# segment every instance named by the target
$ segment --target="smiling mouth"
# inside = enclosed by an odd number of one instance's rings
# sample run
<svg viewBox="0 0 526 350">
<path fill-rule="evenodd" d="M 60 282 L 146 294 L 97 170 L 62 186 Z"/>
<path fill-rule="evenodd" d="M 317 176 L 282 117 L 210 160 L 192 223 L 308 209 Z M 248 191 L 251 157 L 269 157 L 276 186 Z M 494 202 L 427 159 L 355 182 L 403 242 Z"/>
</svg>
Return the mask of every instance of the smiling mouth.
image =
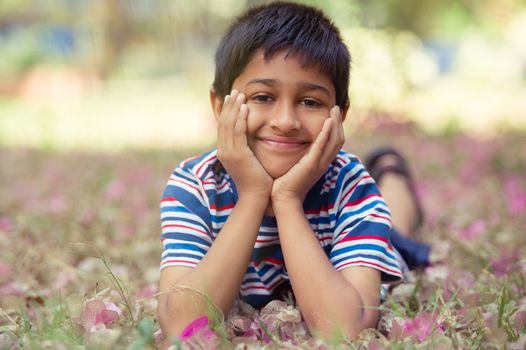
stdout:
<svg viewBox="0 0 526 350">
<path fill-rule="evenodd" d="M 297 150 L 305 147 L 310 143 L 305 141 L 297 139 L 292 138 L 280 137 L 270 137 L 266 138 L 258 138 L 259 142 L 266 147 L 275 150 Z"/>
</svg>

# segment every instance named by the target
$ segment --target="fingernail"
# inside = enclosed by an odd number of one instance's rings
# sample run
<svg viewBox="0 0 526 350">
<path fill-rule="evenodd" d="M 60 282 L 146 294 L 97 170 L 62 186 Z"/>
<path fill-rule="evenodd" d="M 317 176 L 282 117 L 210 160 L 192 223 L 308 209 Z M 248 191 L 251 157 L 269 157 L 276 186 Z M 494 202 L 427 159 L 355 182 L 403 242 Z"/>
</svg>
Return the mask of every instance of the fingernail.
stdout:
<svg viewBox="0 0 526 350">
<path fill-rule="evenodd" d="M 230 98 L 230 95 L 226 95 L 224 99 L 225 104 Z"/>
<path fill-rule="evenodd" d="M 244 94 L 242 93 L 241 93 L 237 96 L 237 100 L 240 101 L 244 98 Z"/>
</svg>

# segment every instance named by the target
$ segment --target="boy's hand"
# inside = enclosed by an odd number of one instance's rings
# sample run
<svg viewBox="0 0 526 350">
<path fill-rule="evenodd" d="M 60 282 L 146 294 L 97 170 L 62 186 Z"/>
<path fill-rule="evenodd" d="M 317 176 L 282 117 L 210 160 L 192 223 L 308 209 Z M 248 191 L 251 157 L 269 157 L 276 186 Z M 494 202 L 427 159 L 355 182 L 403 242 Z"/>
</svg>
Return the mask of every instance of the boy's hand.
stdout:
<svg viewBox="0 0 526 350">
<path fill-rule="evenodd" d="M 247 119 L 249 112 L 248 107 L 245 103 L 245 95 L 234 89 L 230 95 L 226 95 L 221 113 L 218 119 L 218 149 L 217 156 L 235 183 L 240 198 L 246 195 L 252 195 L 269 198 L 271 192 L 273 180 L 263 167 L 247 144 Z"/>
<path fill-rule="evenodd" d="M 328 166 L 333 160 L 343 145 L 345 140 L 342 121 L 339 107 L 336 106 L 331 109 L 329 118 L 325 121 L 321 131 L 307 153 L 284 175 L 274 180 L 272 188 L 271 197 L 273 206 L 282 202 L 293 200 L 302 203 L 307 193 L 311 188 L 327 170 Z"/>
</svg>

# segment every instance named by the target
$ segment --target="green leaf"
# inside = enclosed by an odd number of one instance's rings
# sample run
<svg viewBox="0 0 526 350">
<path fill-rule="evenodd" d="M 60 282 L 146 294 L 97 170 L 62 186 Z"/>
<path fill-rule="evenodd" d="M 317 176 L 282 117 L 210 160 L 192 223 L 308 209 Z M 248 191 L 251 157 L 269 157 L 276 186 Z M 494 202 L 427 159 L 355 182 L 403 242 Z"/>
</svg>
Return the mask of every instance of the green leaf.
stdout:
<svg viewBox="0 0 526 350">
<path fill-rule="evenodd" d="M 151 319 L 145 318 L 140 321 L 138 325 L 138 328 L 140 332 L 141 336 L 149 340 L 153 339 L 154 325 L 153 321 Z"/>
</svg>

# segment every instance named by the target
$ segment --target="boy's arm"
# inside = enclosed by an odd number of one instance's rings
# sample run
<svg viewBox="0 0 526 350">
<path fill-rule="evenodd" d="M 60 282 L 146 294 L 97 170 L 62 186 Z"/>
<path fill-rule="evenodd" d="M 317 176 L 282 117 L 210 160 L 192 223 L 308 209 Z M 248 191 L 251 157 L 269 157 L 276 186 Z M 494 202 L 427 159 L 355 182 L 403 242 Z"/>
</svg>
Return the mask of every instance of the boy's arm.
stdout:
<svg viewBox="0 0 526 350">
<path fill-rule="evenodd" d="M 375 309 L 379 304 L 380 286 L 380 272 L 369 267 L 350 267 L 340 272 L 335 269 L 318 242 L 303 211 L 303 201 L 308 190 L 325 172 L 344 142 L 343 128 L 339 110 L 336 106 L 331 111 L 331 116 L 326 120 L 321 132 L 307 154 L 287 174 L 275 180 L 272 190 L 272 205 L 277 220 L 281 246 L 293 290 L 307 324 L 311 330 L 320 332 L 322 336 L 329 337 L 342 332 L 345 336 L 354 337 L 364 328 L 375 326 L 378 315 Z"/>
<path fill-rule="evenodd" d="M 208 297 L 224 314 L 228 312 L 239 290 L 240 285 L 247 268 L 263 216 L 270 199 L 270 194 L 273 180 L 266 172 L 248 147 L 246 137 L 246 121 L 248 114 L 248 109 L 244 102 L 245 96 L 234 91 L 231 96 L 227 96 L 218 120 L 218 157 L 236 184 L 238 195 L 238 200 L 226 222 L 205 256 L 195 268 L 181 267 L 167 267 L 163 269 L 160 279 L 160 291 L 158 307 L 158 314 L 163 333 L 167 336 L 178 336 L 187 324 L 197 318 L 210 312 L 211 305 L 206 305 Z"/>
<path fill-rule="evenodd" d="M 246 196 L 240 198 L 224 226 L 203 259 L 195 268 L 183 267 L 167 267 L 162 270 L 160 280 L 160 293 L 158 303 L 158 316 L 164 334 L 168 337 L 179 336 L 186 325 L 195 319 L 212 311 L 212 305 L 207 305 L 206 298 L 208 297 L 224 314 L 228 313 L 237 294 L 248 265 L 264 211 L 268 202 L 268 198 Z"/>
<path fill-rule="evenodd" d="M 335 269 L 321 247 L 317 238 L 304 214 L 302 202 L 289 200 L 277 202 L 273 207 L 278 223 L 280 241 L 288 273 L 295 296 L 309 329 L 314 332 L 319 332 L 325 339 L 340 334 L 352 338 L 365 328 L 376 326 L 378 314 L 376 308 L 379 304 L 380 290 L 380 272 L 372 268 L 364 267 L 350 267 L 340 272 Z"/>
</svg>

